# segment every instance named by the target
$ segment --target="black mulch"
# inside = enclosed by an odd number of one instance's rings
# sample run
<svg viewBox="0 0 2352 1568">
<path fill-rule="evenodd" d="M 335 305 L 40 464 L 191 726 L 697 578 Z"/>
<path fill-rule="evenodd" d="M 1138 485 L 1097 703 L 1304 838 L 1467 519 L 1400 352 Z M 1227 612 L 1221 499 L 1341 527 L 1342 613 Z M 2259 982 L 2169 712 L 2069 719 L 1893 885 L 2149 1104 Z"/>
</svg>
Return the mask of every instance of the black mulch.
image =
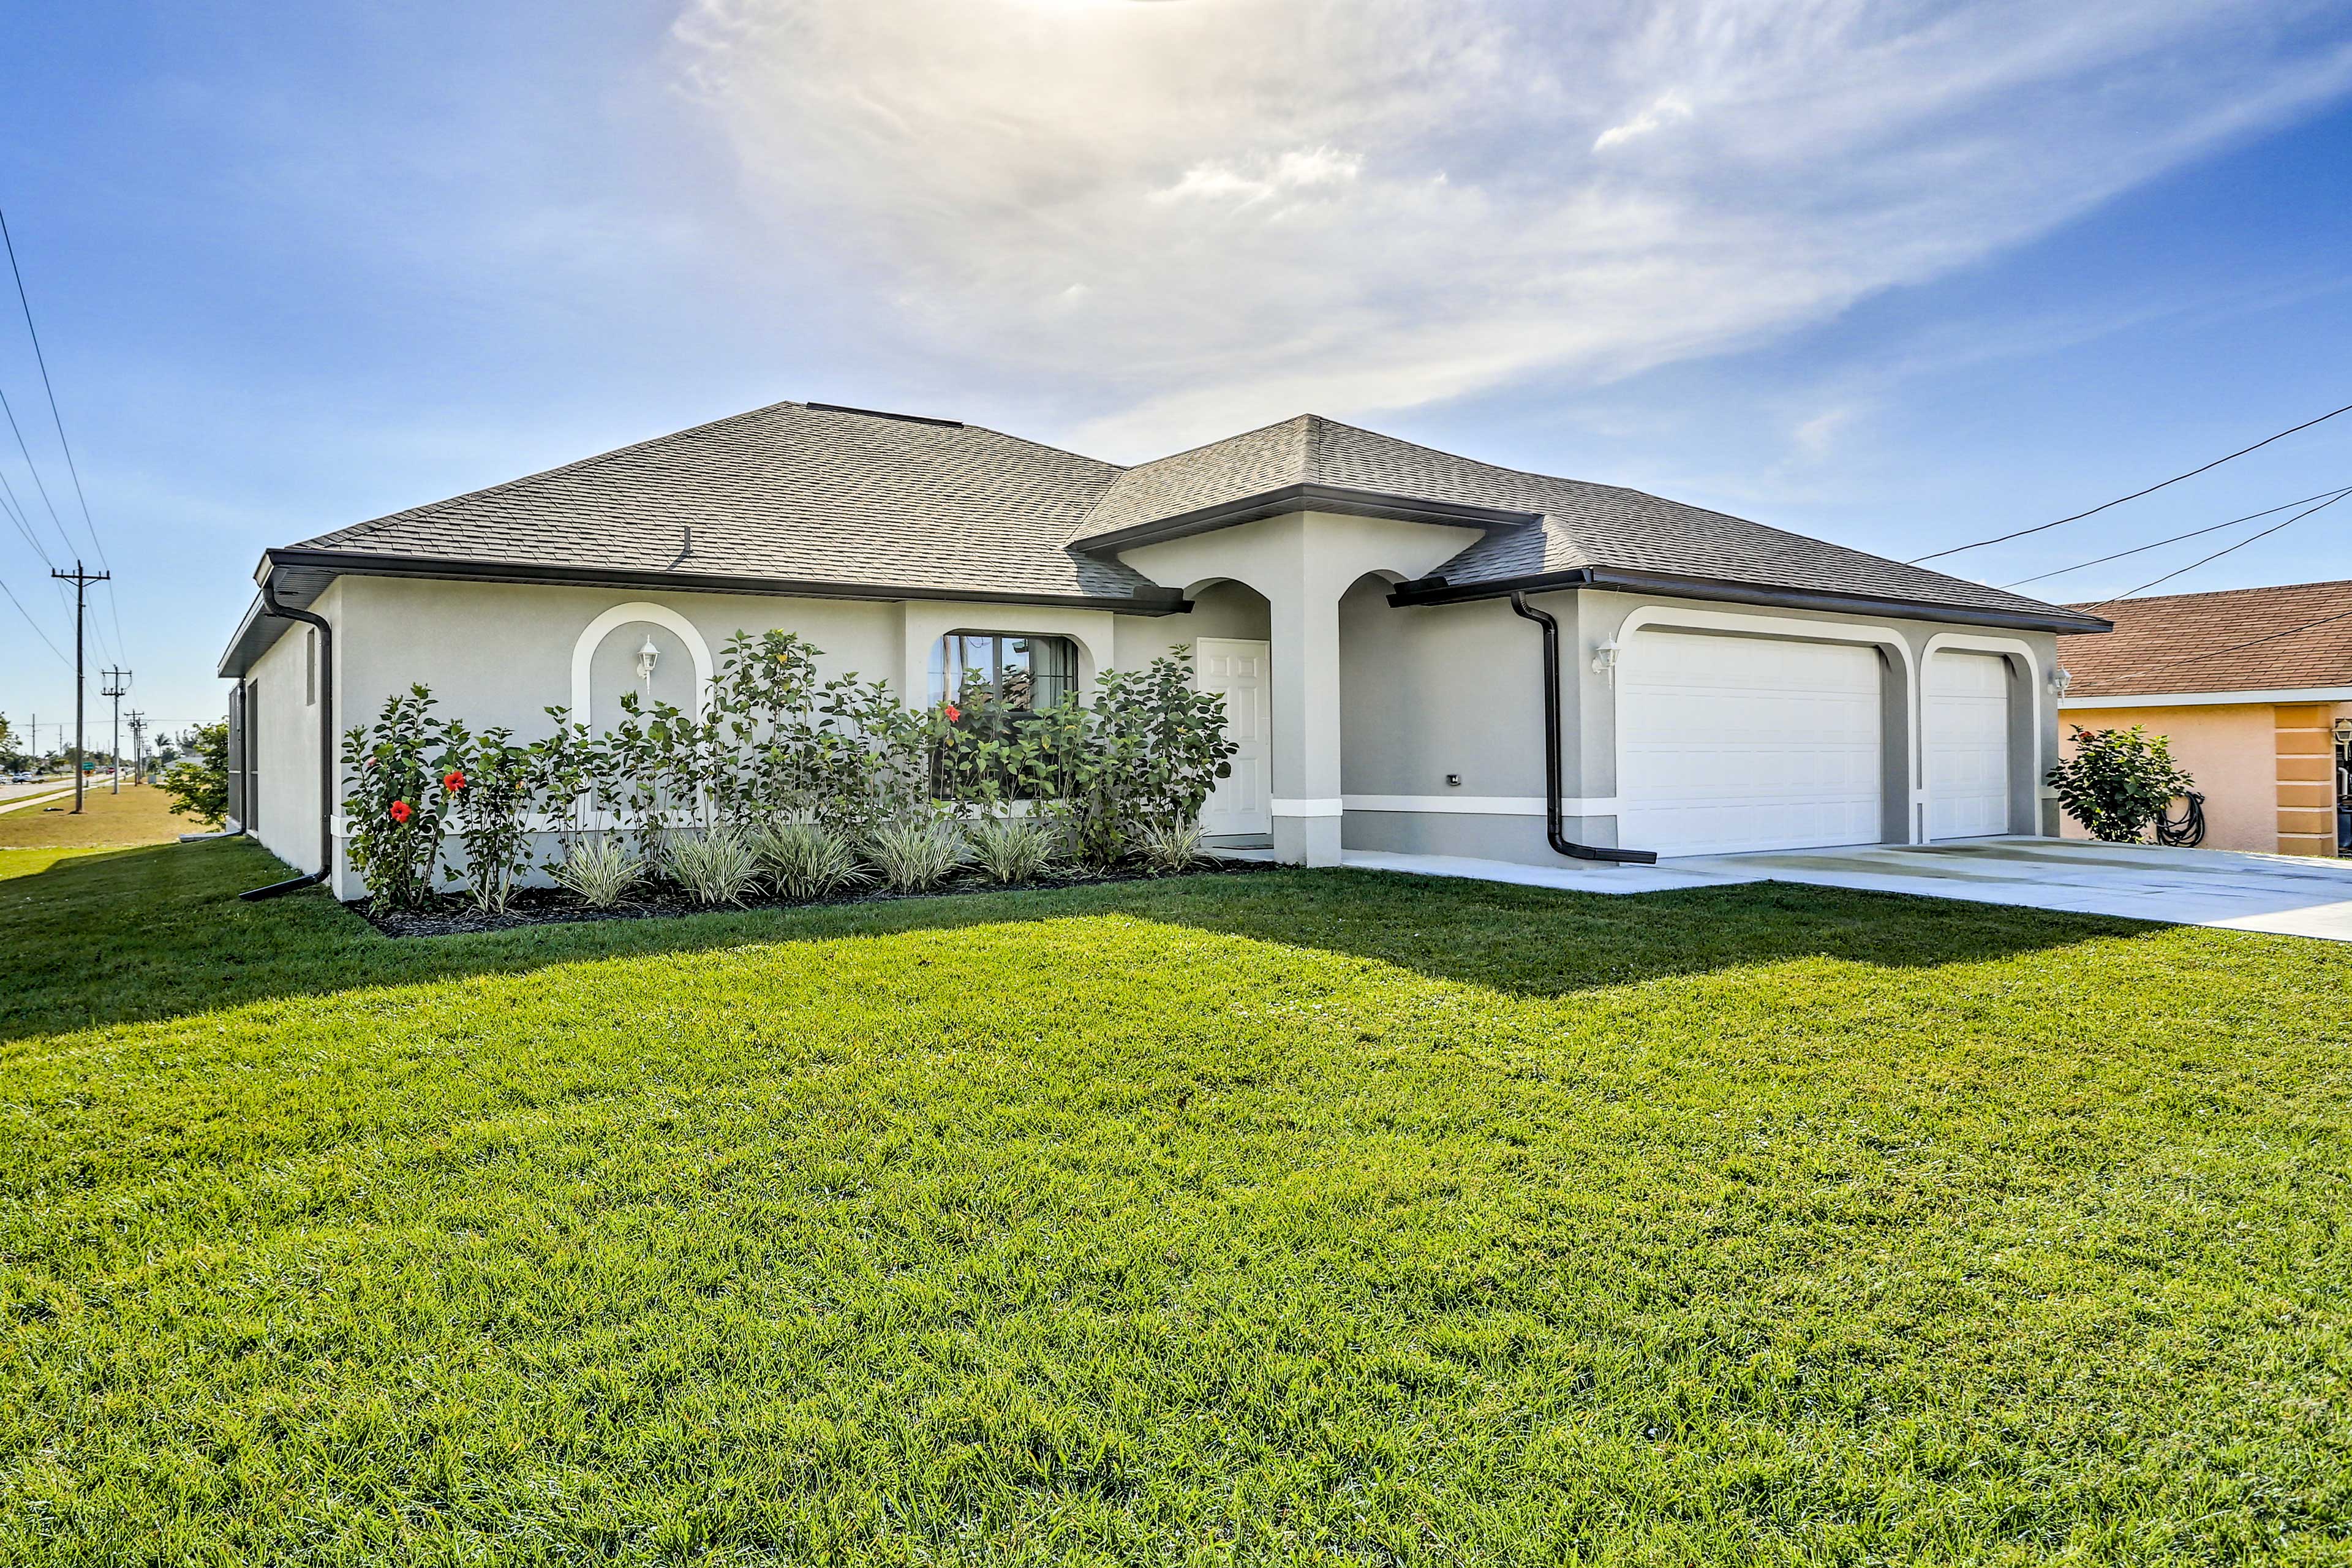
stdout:
<svg viewBox="0 0 2352 1568">
<path fill-rule="evenodd" d="M 514 892 L 504 913 L 486 915 L 462 896 L 440 894 L 417 910 L 373 913 L 362 900 L 346 905 L 388 937 L 419 937 L 478 933 L 540 925 L 612 920 L 640 920 L 758 910 L 794 910 L 890 902 L 907 899 L 1044 890 L 1172 879 L 1131 870 L 1106 874 L 1069 873 L 1009 888 L 965 871 L 938 889 L 925 893 L 865 892 L 822 900 L 796 901 L 761 891 L 739 905 L 703 905 L 675 887 L 643 888 L 615 905 L 601 908 L 585 906 L 574 893 L 560 889 L 524 889 Z M 1228 860 L 1206 864 L 1182 877 L 1243 874 L 1289 868 L 1267 862 Z"/>
</svg>

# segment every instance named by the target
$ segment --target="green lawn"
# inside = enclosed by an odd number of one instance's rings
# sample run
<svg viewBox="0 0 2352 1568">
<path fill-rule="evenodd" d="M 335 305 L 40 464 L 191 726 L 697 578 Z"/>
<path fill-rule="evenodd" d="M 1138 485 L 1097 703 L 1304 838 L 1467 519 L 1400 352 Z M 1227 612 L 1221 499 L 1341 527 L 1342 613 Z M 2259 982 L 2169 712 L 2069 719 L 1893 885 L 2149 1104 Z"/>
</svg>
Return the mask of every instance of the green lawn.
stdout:
<svg viewBox="0 0 2352 1568">
<path fill-rule="evenodd" d="M 1824 890 L 1759 887 L 1612 900 L 1349 873 L 1296 873 L 391 942 L 314 892 L 253 906 L 227 895 L 286 873 L 247 842 L 0 854 L 0 1562 L 1408 1562 L 2344 1561 L 2352 1552 L 2351 948 Z"/>
</svg>

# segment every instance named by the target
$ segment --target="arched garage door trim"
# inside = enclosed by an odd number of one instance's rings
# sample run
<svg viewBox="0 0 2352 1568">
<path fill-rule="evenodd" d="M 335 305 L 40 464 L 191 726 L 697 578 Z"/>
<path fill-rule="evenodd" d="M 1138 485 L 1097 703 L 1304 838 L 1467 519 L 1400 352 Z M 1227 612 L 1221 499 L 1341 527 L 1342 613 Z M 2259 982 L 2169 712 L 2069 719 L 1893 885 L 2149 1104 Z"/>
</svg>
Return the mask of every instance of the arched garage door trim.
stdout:
<svg viewBox="0 0 2352 1568">
<path fill-rule="evenodd" d="M 1920 655 L 1922 713 L 1926 706 L 1926 676 L 1937 652 L 1949 651 L 1998 655 L 2015 661 L 2024 675 L 2022 699 L 2032 721 L 2025 726 L 2030 735 L 2030 777 L 2037 790 L 2052 761 L 2043 752 L 2043 727 L 2038 720 L 2042 679 L 2040 662 L 2032 645 L 2019 638 L 1942 631 L 1928 637 Z M 1914 763 L 1920 780 L 1923 807 L 1930 804 L 1927 798 L 1935 786 L 1925 755 L 1929 738 L 1923 734 Z M 2018 809 L 2015 799 L 2011 800 L 2011 826 L 2013 830 Z M 1922 842 L 1930 840 L 1923 826 Z"/>
<path fill-rule="evenodd" d="M 1724 633 L 1771 640 L 1871 646 L 1884 650 L 1900 686 L 1903 731 L 1901 752 L 1908 777 L 1881 778 L 1885 799 L 1911 804 L 1901 815 L 1906 841 L 1916 841 L 1921 816 L 1916 784 L 1918 751 L 1918 668 L 1908 643 L 1893 628 L 1786 616 L 1755 616 L 1670 605 L 1645 605 L 1635 608 L 1618 626 L 1613 637 L 1621 647 L 1630 647 L 1641 629 L 1687 630 Z M 1628 799 L 1624 787 L 1626 724 L 1621 704 L 1613 724 L 1621 837 Z"/>
</svg>

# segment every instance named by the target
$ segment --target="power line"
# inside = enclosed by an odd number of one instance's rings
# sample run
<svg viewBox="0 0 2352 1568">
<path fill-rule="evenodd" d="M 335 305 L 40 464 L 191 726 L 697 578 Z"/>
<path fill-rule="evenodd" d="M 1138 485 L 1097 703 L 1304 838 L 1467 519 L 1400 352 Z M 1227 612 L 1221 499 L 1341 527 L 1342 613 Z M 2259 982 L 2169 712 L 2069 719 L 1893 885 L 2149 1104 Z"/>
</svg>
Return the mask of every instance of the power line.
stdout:
<svg viewBox="0 0 2352 1568">
<path fill-rule="evenodd" d="M 2339 499 L 2352 492 L 2352 486 L 2300 499 L 2221 523 L 2206 526 L 2147 544 L 1999 585 L 2004 590 L 2082 570 L 2231 527 L 2315 500 Z"/>
<path fill-rule="evenodd" d="M 0 594 L 4 594 L 40 639 L 59 660 L 70 668 L 71 663 L 35 620 L 4 581 L 0 581 Z"/>
<path fill-rule="evenodd" d="M 20 303 L 56 428 L 89 536 L 101 563 L 110 574 L 110 566 L 92 518 L 66 433 L 29 305 L 29 300 L 5 218 L 5 210 L 0 208 L 0 246 L 5 248 Z M 110 616 L 114 626 L 118 649 L 123 643 L 117 601 L 110 577 L 108 590 Z"/>
<path fill-rule="evenodd" d="M 2350 404 L 2282 431 L 2206 464 L 2142 489 L 2056 521 L 1914 558 L 1909 563 L 1915 564 L 1995 543 L 2002 542 L 2078 521 L 2193 477 L 2285 437 L 2352 410 Z"/>
<path fill-rule="evenodd" d="M 2170 580 L 2269 536 L 2315 512 L 2344 500 L 2352 490 L 2346 490 L 2309 509 L 2210 555 L 2143 584 L 2123 595 L 2097 602 L 2101 605 L 2121 602 L 2151 587 Z"/>
</svg>

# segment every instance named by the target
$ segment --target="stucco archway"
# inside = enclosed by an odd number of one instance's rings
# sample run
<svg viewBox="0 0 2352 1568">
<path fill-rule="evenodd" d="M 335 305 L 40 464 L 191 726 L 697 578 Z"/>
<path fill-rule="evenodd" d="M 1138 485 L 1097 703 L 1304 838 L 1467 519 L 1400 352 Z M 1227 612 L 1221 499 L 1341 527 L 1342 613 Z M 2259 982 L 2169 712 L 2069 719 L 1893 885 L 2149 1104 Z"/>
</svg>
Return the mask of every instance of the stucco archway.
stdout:
<svg viewBox="0 0 2352 1568">
<path fill-rule="evenodd" d="M 715 675 L 714 660 L 707 642 L 690 619 L 670 607 L 649 601 L 634 601 L 613 606 L 593 619 L 576 639 L 571 660 L 571 716 L 574 721 L 586 722 L 593 706 L 592 672 L 595 652 L 617 628 L 634 623 L 650 623 L 670 632 L 684 645 L 693 663 L 695 672 L 693 711 L 699 718 Z"/>
</svg>

